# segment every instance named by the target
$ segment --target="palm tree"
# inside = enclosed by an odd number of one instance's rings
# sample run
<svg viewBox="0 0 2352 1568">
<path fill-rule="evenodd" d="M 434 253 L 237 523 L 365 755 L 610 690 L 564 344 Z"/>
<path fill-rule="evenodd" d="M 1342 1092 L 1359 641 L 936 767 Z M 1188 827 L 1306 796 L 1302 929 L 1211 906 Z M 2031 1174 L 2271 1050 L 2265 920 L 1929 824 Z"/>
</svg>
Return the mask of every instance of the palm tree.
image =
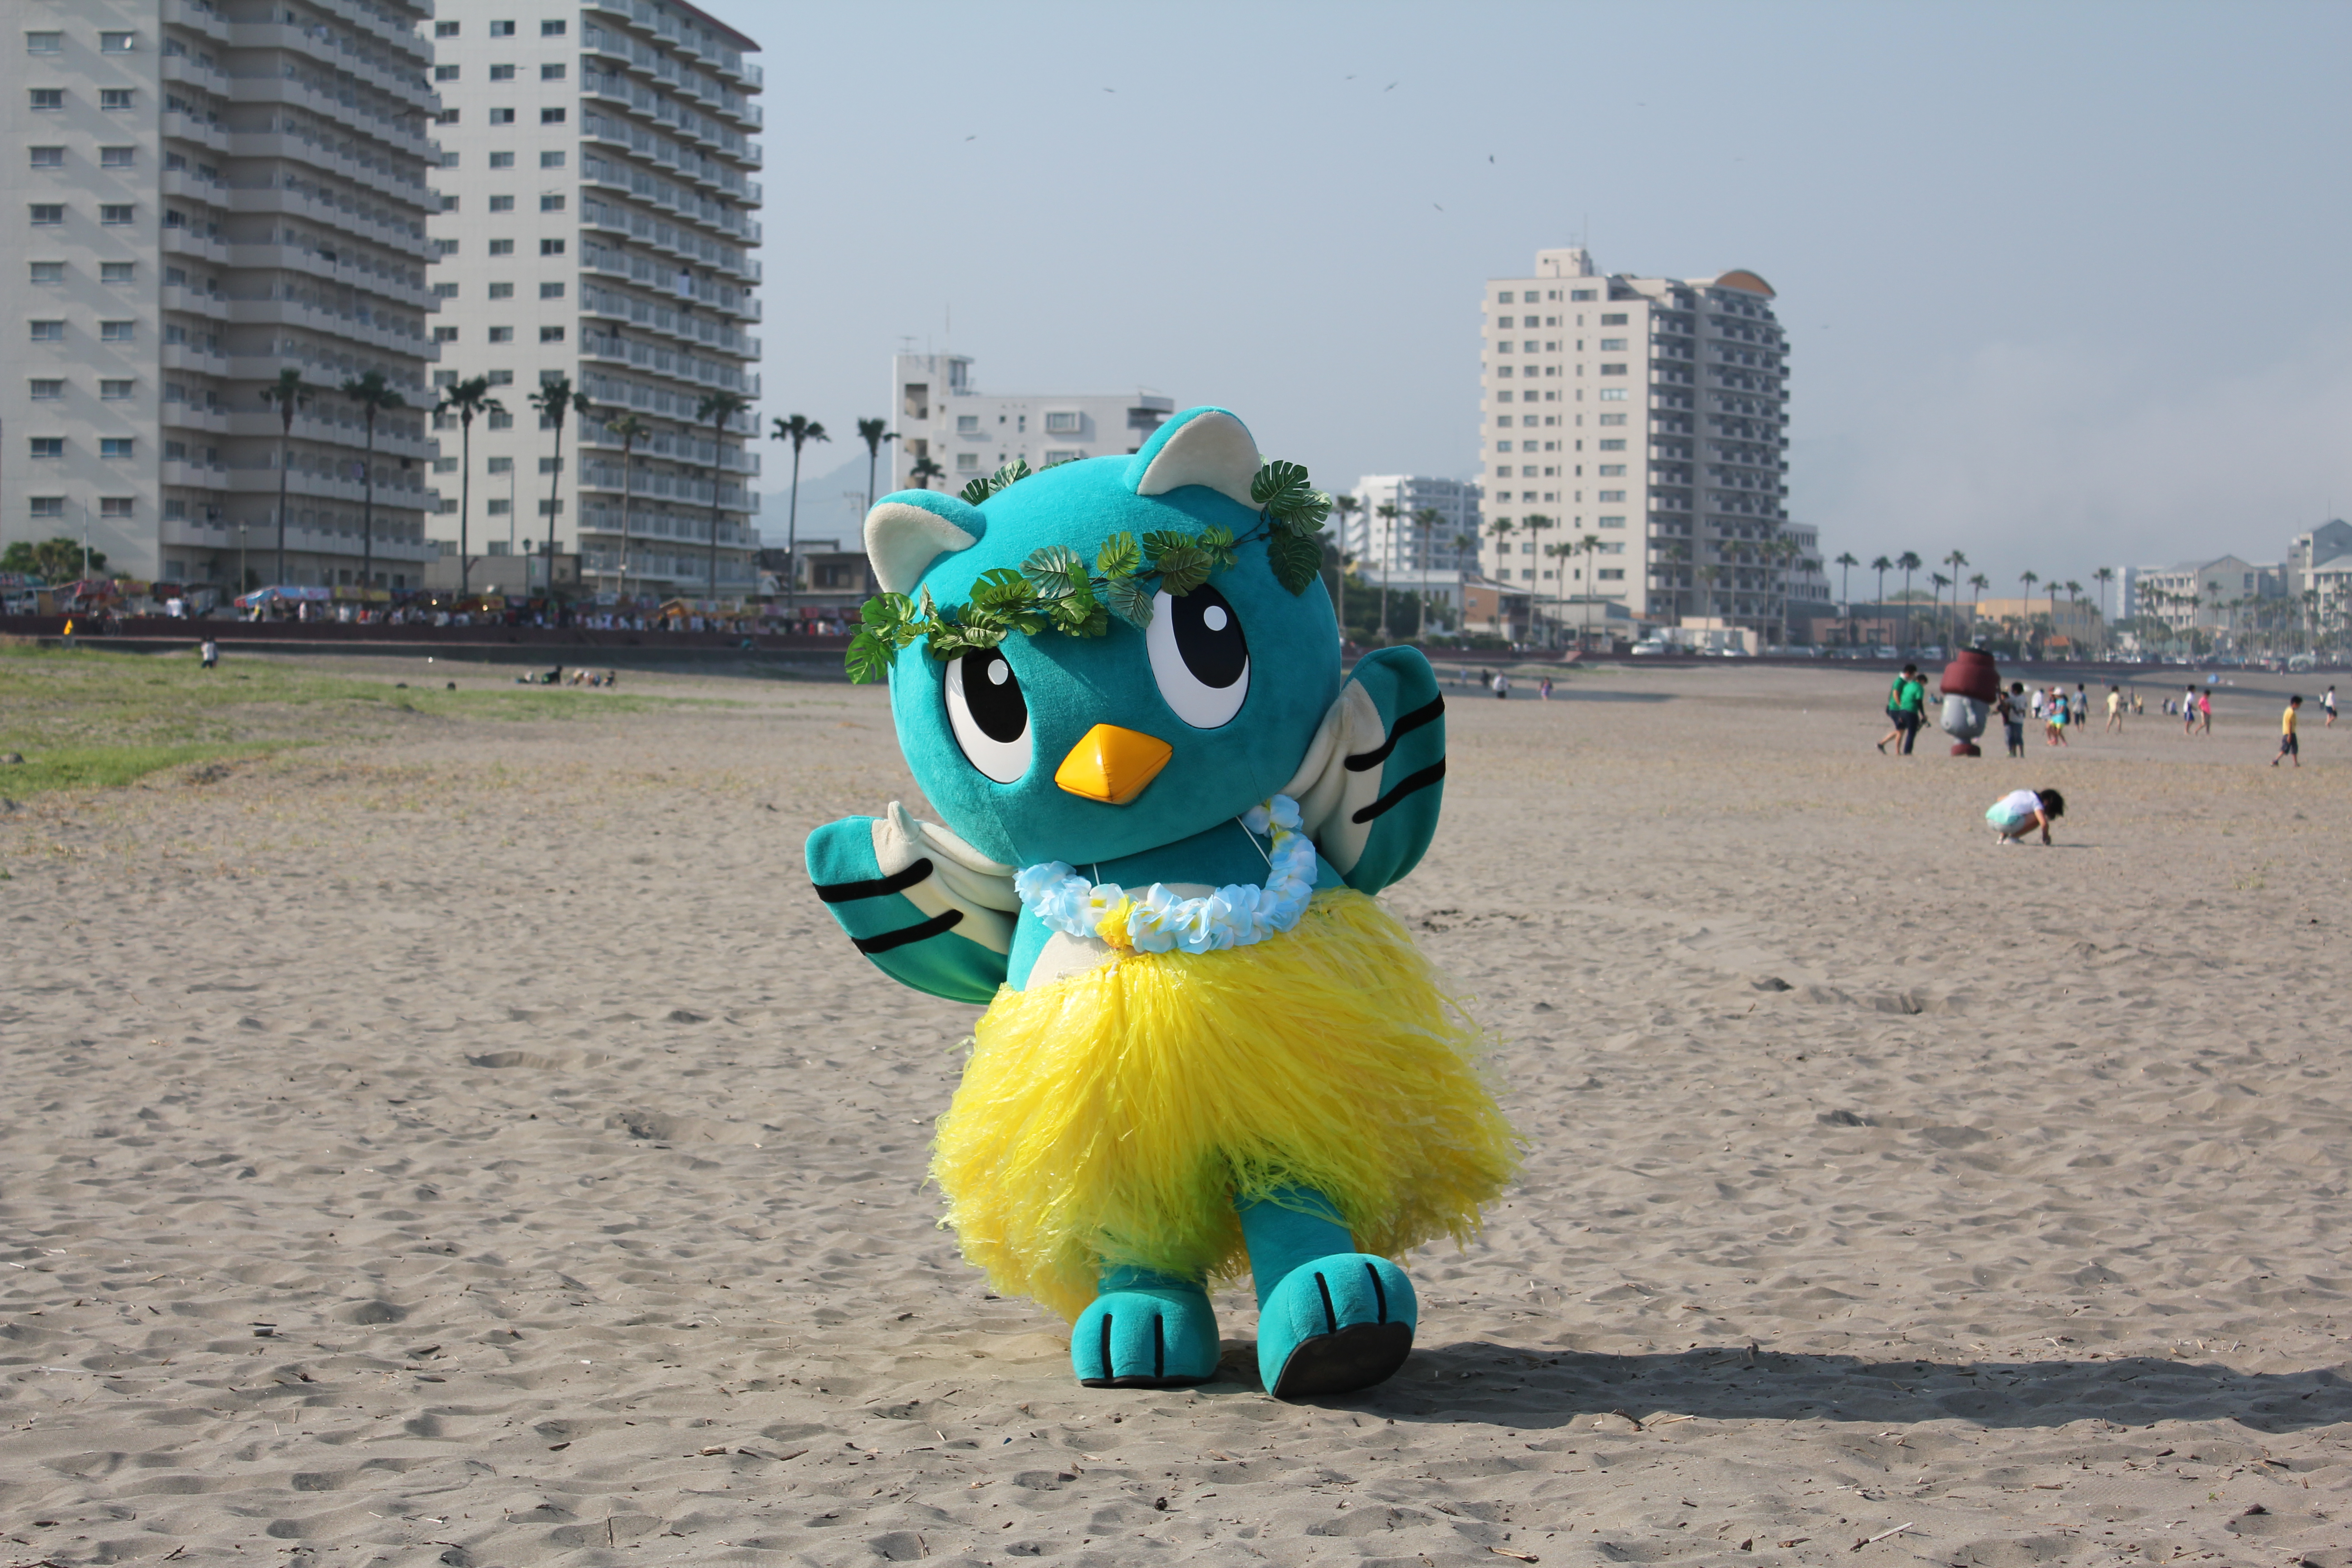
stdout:
<svg viewBox="0 0 2352 1568">
<path fill-rule="evenodd" d="M 585 419 L 593 406 L 583 392 L 575 391 L 568 376 L 556 374 L 543 377 L 540 388 L 528 395 L 526 401 L 540 413 L 541 427 L 554 431 L 554 467 L 551 471 L 547 547 L 548 607 L 551 616 L 555 609 L 555 564 L 556 522 L 560 500 L 561 453 L 563 423 L 567 413 L 575 413 Z"/>
<path fill-rule="evenodd" d="M 1597 534 L 1587 532 L 1572 547 L 1574 552 L 1582 553 L 1587 559 L 1584 598 L 1586 614 L 1583 634 L 1580 643 L 1580 653 L 1589 649 L 1592 603 L 1598 585 L 1593 567 L 1603 542 Z"/>
<path fill-rule="evenodd" d="M 1540 541 L 1542 534 L 1558 525 L 1558 520 L 1544 514 L 1530 514 L 1524 521 L 1524 526 Z M 1547 646 L 1553 646 L 1552 639 L 1556 638 L 1559 618 L 1559 610 L 1561 595 L 1556 592 L 1554 595 L 1555 606 L 1552 629 L 1547 636 Z M 1555 578 L 1556 586 L 1559 580 Z"/>
<path fill-rule="evenodd" d="M 869 479 L 866 499 L 867 509 L 871 510 L 875 499 L 875 476 L 880 445 L 898 439 L 897 433 L 887 430 L 887 421 L 879 418 L 862 418 L 856 421 L 856 433 L 869 450 Z"/>
<path fill-rule="evenodd" d="M 436 415 L 456 414 L 461 425 L 461 492 L 459 568 L 460 575 L 459 600 L 467 597 L 469 563 L 467 558 L 470 489 L 470 427 L 477 416 L 505 413 L 502 403 L 489 395 L 490 382 L 487 374 L 458 382 L 445 389 L 436 410 Z"/>
<path fill-rule="evenodd" d="M 2032 610 L 2031 606 L 2032 586 L 2041 580 L 2039 574 L 2028 569 L 2020 574 L 2020 579 L 2024 590 L 2024 602 L 2023 606 L 2026 619 L 2030 622 L 2032 618 Z"/>
<path fill-rule="evenodd" d="M 1662 552 L 1674 568 L 1669 574 L 1673 582 L 1675 611 L 1678 619 L 1688 613 L 1687 592 L 1680 581 L 1680 571 L 1691 564 L 1692 546 L 1687 541 L 1676 540 L 1669 543 Z"/>
<path fill-rule="evenodd" d="M 704 394 L 697 406 L 696 422 L 709 421 L 713 430 L 713 456 L 710 466 L 713 494 L 711 508 L 708 577 L 710 598 L 717 600 L 717 560 L 720 521 L 721 473 L 724 452 L 722 437 L 726 426 L 749 407 L 749 400 L 732 392 L 716 391 Z"/>
<path fill-rule="evenodd" d="M 1946 587 L 1954 585 L 1954 580 L 1938 572 L 1930 574 L 1930 582 L 1935 596 L 1935 616 L 1934 624 L 1940 628 L 1943 607 L 1943 591 Z M 1957 604 L 1955 600 L 1954 612 L 1957 617 Z"/>
<path fill-rule="evenodd" d="M 1984 573 L 1979 572 L 1971 575 L 1968 580 L 1968 585 L 1974 590 L 1979 600 L 1990 584 L 1990 580 Z"/>
<path fill-rule="evenodd" d="M 795 606 L 798 573 L 796 532 L 797 488 L 803 447 L 810 441 L 825 442 L 830 438 L 823 425 L 796 413 L 786 418 L 774 418 L 770 437 L 792 443 L 793 465 L 788 517 L 787 578 L 786 590 L 789 615 Z M 871 483 L 871 461 L 869 465 L 869 489 Z"/>
<path fill-rule="evenodd" d="M 1388 548 L 1381 552 L 1381 613 L 1379 617 L 1378 635 L 1384 645 L 1390 639 L 1390 602 L 1389 586 L 1390 568 L 1393 562 L 1394 526 L 1401 510 L 1393 501 L 1381 502 L 1372 510 L 1387 523 Z"/>
<path fill-rule="evenodd" d="M 282 585 L 286 581 L 285 552 L 288 480 L 290 468 L 290 428 L 298 405 L 307 405 L 313 390 L 303 382 L 299 370 L 281 368 L 275 384 L 262 388 L 259 395 L 264 403 L 276 405 L 281 421 L 280 479 L 278 487 L 275 583 Z"/>
<path fill-rule="evenodd" d="M 1714 618 L 1714 586 L 1722 575 L 1722 570 L 1718 565 L 1708 563 L 1698 567 L 1695 574 L 1706 594 L 1706 615 L 1704 618 Z"/>
<path fill-rule="evenodd" d="M 1904 584 L 1903 596 L 1905 607 L 1904 625 L 1904 641 L 1906 646 L 1911 642 L 1910 606 L 1909 595 L 1912 574 L 1923 565 L 1922 560 L 1915 552 L 1906 551 L 1896 557 L 1895 564 L 1904 572 Z"/>
<path fill-rule="evenodd" d="M 1842 552 L 1833 563 L 1840 565 L 1842 572 L 1840 600 L 1846 605 L 1849 619 L 1848 640 L 1849 647 L 1853 641 L 1853 626 L 1851 608 L 1850 587 L 1850 570 L 1862 563 L 1849 552 Z"/>
<path fill-rule="evenodd" d="M 909 468 L 909 477 L 916 489 L 929 489 L 929 480 L 944 477 L 946 471 L 925 452 L 917 456 Z"/>
<path fill-rule="evenodd" d="M 1340 521 L 1338 568 L 1335 574 L 1336 587 L 1334 595 L 1335 614 L 1340 626 L 1343 641 L 1347 635 L 1344 605 L 1345 584 L 1349 560 L 1345 549 L 1349 518 L 1364 510 L 1364 503 L 1351 495 L 1343 494 L 1333 497 L 1332 506 Z"/>
<path fill-rule="evenodd" d="M 650 424 L 632 413 L 605 423 L 604 430 L 621 439 L 623 449 L 621 485 L 623 490 L 620 555 L 620 593 L 625 598 L 631 529 L 631 508 L 633 497 L 633 457 L 635 445 L 653 431 Z"/>
<path fill-rule="evenodd" d="M 407 407 L 404 397 L 386 381 L 381 371 L 372 369 L 360 377 L 344 380 L 340 391 L 362 409 L 364 423 L 366 460 L 363 474 L 363 557 L 362 586 L 373 588 L 372 531 L 373 471 L 373 452 L 378 414 Z"/>
<path fill-rule="evenodd" d="M 2115 575 L 2113 569 L 2103 565 L 2093 572 L 2092 576 L 2097 586 L 2104 643 L 2107 641 L 2106 627 L 2112 624 L 2109 620 L 2105 605 L 2106 596 L 2106 586 L 2113 579 Z"/>
<path fill-rule="evenodd" d="M 1880 609 L 1883 621 L 1884 590 L 1884 579 L 1886 573 L 1895 568 L 1895 563 L 1884 553 L 1873 559 L 1869 565 L 1876 575 L 1875 603 Z"/>
</svg>

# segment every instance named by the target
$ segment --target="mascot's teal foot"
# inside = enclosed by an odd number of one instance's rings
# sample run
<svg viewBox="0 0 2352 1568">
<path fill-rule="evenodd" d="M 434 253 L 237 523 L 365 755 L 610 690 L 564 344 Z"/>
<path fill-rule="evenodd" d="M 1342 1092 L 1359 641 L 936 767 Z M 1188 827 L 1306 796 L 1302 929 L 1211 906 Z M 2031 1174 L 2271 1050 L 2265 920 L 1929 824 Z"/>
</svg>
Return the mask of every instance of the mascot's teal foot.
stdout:
<svg viewBox="0 0 2352 1568">
<path fill-rule="evenodd" d="M 1349 1393 L 1377 1384 L 1398 1371 L 1409 1353 L 1417 1322 L 1417 1300 L 1407 1275 L 1387 1259 L 1358 1252 L 1334 1205 L 1318 1192 L 1288 1187 L 1237 1207 L 1260 1297 L 1258 1358 L 1264 1387 L 1276 1397 L 1288 1399 Z"/>
<path fill-rule="evenodd" d="M 1072 1331 L 1072 1358 L 1076 1379 L 1087 1387 L 1159 1388 L 1200 1384 L 1213 1378 L 1220 1360 L 1220 1342 L 1212 1303 L 1201 1283 L 1132 1268 L 1108 1270 L 1101 1279 L 1101 1293 L 1080 1316 Z"/>
<path fill-rule="evenodd" d="M 1257 1342 L 1260 1373 L 1265 1389 L 1276 1398 L 1290 1399 L 1351 1393 L 1382 1382 L 1401 1368 L 1410 1352 L 1417 1322 L 1417 1300 L 1409 1277 L 1387 1258 L 1352 1252 L 1326 1256 L 1292 1270 L 1262 1303 Z"/>
</svg>

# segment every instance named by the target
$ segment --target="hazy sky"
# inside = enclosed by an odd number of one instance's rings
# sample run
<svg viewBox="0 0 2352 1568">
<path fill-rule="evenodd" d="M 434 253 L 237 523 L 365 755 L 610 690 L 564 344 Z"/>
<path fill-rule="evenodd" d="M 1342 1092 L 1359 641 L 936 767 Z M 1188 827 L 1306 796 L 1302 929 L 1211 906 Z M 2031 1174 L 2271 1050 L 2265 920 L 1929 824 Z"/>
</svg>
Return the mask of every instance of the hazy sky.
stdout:
<svg viewBox="0 0 2352 1568">
<path fill-rule="evenodd" d="M 1601 269 L 1694 277 L 1745 266 L 1770 280 L 1792 342 L 1791 518 L 1820 525 L 1825 555 L 1963 552 L 1999 584 L 2226 551 L 2275 560 L 2290 533 L 2352 510 L 2352 4 L 1914 4 L 952 5 L 704 0 L 765 46 L 766 409 L 820 417 L 845 441 L 856 417 L 887 413 L 887 355 L 905 342 L 971 354 L 983 388 L 1044 394 L 1147 388 L 1239 412 L 1268 454 L 1297 458 L 1335 490 L 1366 472 L 1476 473 L 1479 307 L 1486 278 L 1527 273 L 1538 247 L 1587 241 Z M 820 473 L 850 454 L 838 444 L 807 466 Z"/>
</svg>

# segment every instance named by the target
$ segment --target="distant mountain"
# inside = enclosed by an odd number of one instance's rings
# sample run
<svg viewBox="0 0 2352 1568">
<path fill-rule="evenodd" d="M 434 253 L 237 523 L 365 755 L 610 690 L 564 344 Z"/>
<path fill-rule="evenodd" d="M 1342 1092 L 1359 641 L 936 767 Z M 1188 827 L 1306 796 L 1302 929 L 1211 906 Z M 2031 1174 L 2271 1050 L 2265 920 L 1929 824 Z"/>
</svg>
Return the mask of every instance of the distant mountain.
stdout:
<svg viewBox="0 0 2352 1568">
<path fill-rule="evenodd" d="M 858 549 L 865 510 L 867 462 L 861 443 L 854 458 L 820 472 L 822 448 L 813 447 L 803 452 L 799 500 L 797 537 L 804 549 L 810 541 L 835 541 L 844 549 Z M 771 443 L 763 455 L 761 503 L 753 520 L 766 549 L 786 547 L 791 489 L 791 453 L 788 446 Z M 887 450 L 877 466 L 876 484 L 886 489 L 889 482 Z"/>
</svg>

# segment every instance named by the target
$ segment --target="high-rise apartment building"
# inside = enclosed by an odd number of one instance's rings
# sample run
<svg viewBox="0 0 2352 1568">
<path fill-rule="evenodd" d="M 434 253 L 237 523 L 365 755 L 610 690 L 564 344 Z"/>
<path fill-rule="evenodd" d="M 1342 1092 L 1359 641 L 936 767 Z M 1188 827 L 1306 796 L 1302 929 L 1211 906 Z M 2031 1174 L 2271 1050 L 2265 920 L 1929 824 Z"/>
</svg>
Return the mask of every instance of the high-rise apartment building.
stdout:
<svg viewBox="0 0 2352 1568">
<path fill-rule="evenodd" d="M 972 377 L 970 356 L 899 353 L 892 361 L 893 426 L 897 437 L 890 463 L 891 489 L 916 488 L 917 464 L 928 464 L 926 487 L 952 491 L 1011 461 L 1024 460 L 1033 470 L 1077 458 L 1137 452 L 1175 409 L 1173 398 L 1155 394 L 1041 396 L 981 393 Z"/>
<path fill-rule="evenodd" d="M 3 40 L 12 150 L 0 159 L 9 199 L 1 265 L 21 363 L 0 381 L 0 540 L 87 535 L 112 568 L 151 580 L 240 586 L 261 582 L 414 586 L 422 574 L 432 442 L 425 427 L 433 299 L 426 283 L 433 96 L 425 0 L 19 0 L 19 29 Z M 364 419 L 341 384 L 376 371 L 409 405 L 376 420 L 371 526 Z M 298 406 L 282 477 L 280 417 L 260 395 L 290 369 L 310 388 Z M 282 571 L 278 507 L 281 476 L 286 494 Z"/>
<path fill-rule="evenodd" d="M 1486 567 L 1496 578 L 1532 592 L 1543 614 L 1575 620 L 1573 605 L 1589 595 L 1648 618 L 1715 617 L 1779 635 L 1783 567 L 1768 549 L 1787 524 L 1787 343 L 1772 310 L 1773 289 L 1753 272 L 1735 269 L 1709 279 L 1675 279 L 1599 274 L 1582 247 L 1539 251 L 1533 276 L 1488 281 L 1482 330 L 1482 450 L 1486 465 Z M 1601 542 L 1596 553 L 1561 552 L 1589 534 Z"/>
<path fill-rule="evenodd" d="M 435 177 L 445 208 L 434 220 L 441 384 L 487 375 L 504 411 L 474 425 L 469 476 L 453 419 L 443 419 L 436 537 L 457 546 L 461 479 L 469 479 L 468 554 L 544 550 L 551 522 L 558 552 L 579 552 L 584 583 L 599 593 L 738 597 L 757 586 L 752 481 L 760 470 L 756 423 L 748 406 L 716 432 L 707 405 L 714 393 L 757 399 L 759 245 L 761 68 L 744 58 L 759 46 L 694 6 L 669 0 L 469 0 L 433 22 L 434 67 L 446 153 Z M 592 400 L 591 414 L 564 420 L 560 477 L 554 438 L 527 398 L 555 375 Z M 633 443 L 625 520 L 622 438 L 605 426 L 633 414 L 646 428 Z M 718 533 L 713 582 L 714 463 Z"/>
<path fill-rule="evenodd" d="M 1382 475 L 1359 478 L 1352 495 L 1360 507 L 1342 522 L 1335 517 L 1341 548 L 1357 569 L 1397 573 L 1480 569 L 1482 524 L 1479 487 L 1474 482 L 1422 475 Z"/>
</svg>

